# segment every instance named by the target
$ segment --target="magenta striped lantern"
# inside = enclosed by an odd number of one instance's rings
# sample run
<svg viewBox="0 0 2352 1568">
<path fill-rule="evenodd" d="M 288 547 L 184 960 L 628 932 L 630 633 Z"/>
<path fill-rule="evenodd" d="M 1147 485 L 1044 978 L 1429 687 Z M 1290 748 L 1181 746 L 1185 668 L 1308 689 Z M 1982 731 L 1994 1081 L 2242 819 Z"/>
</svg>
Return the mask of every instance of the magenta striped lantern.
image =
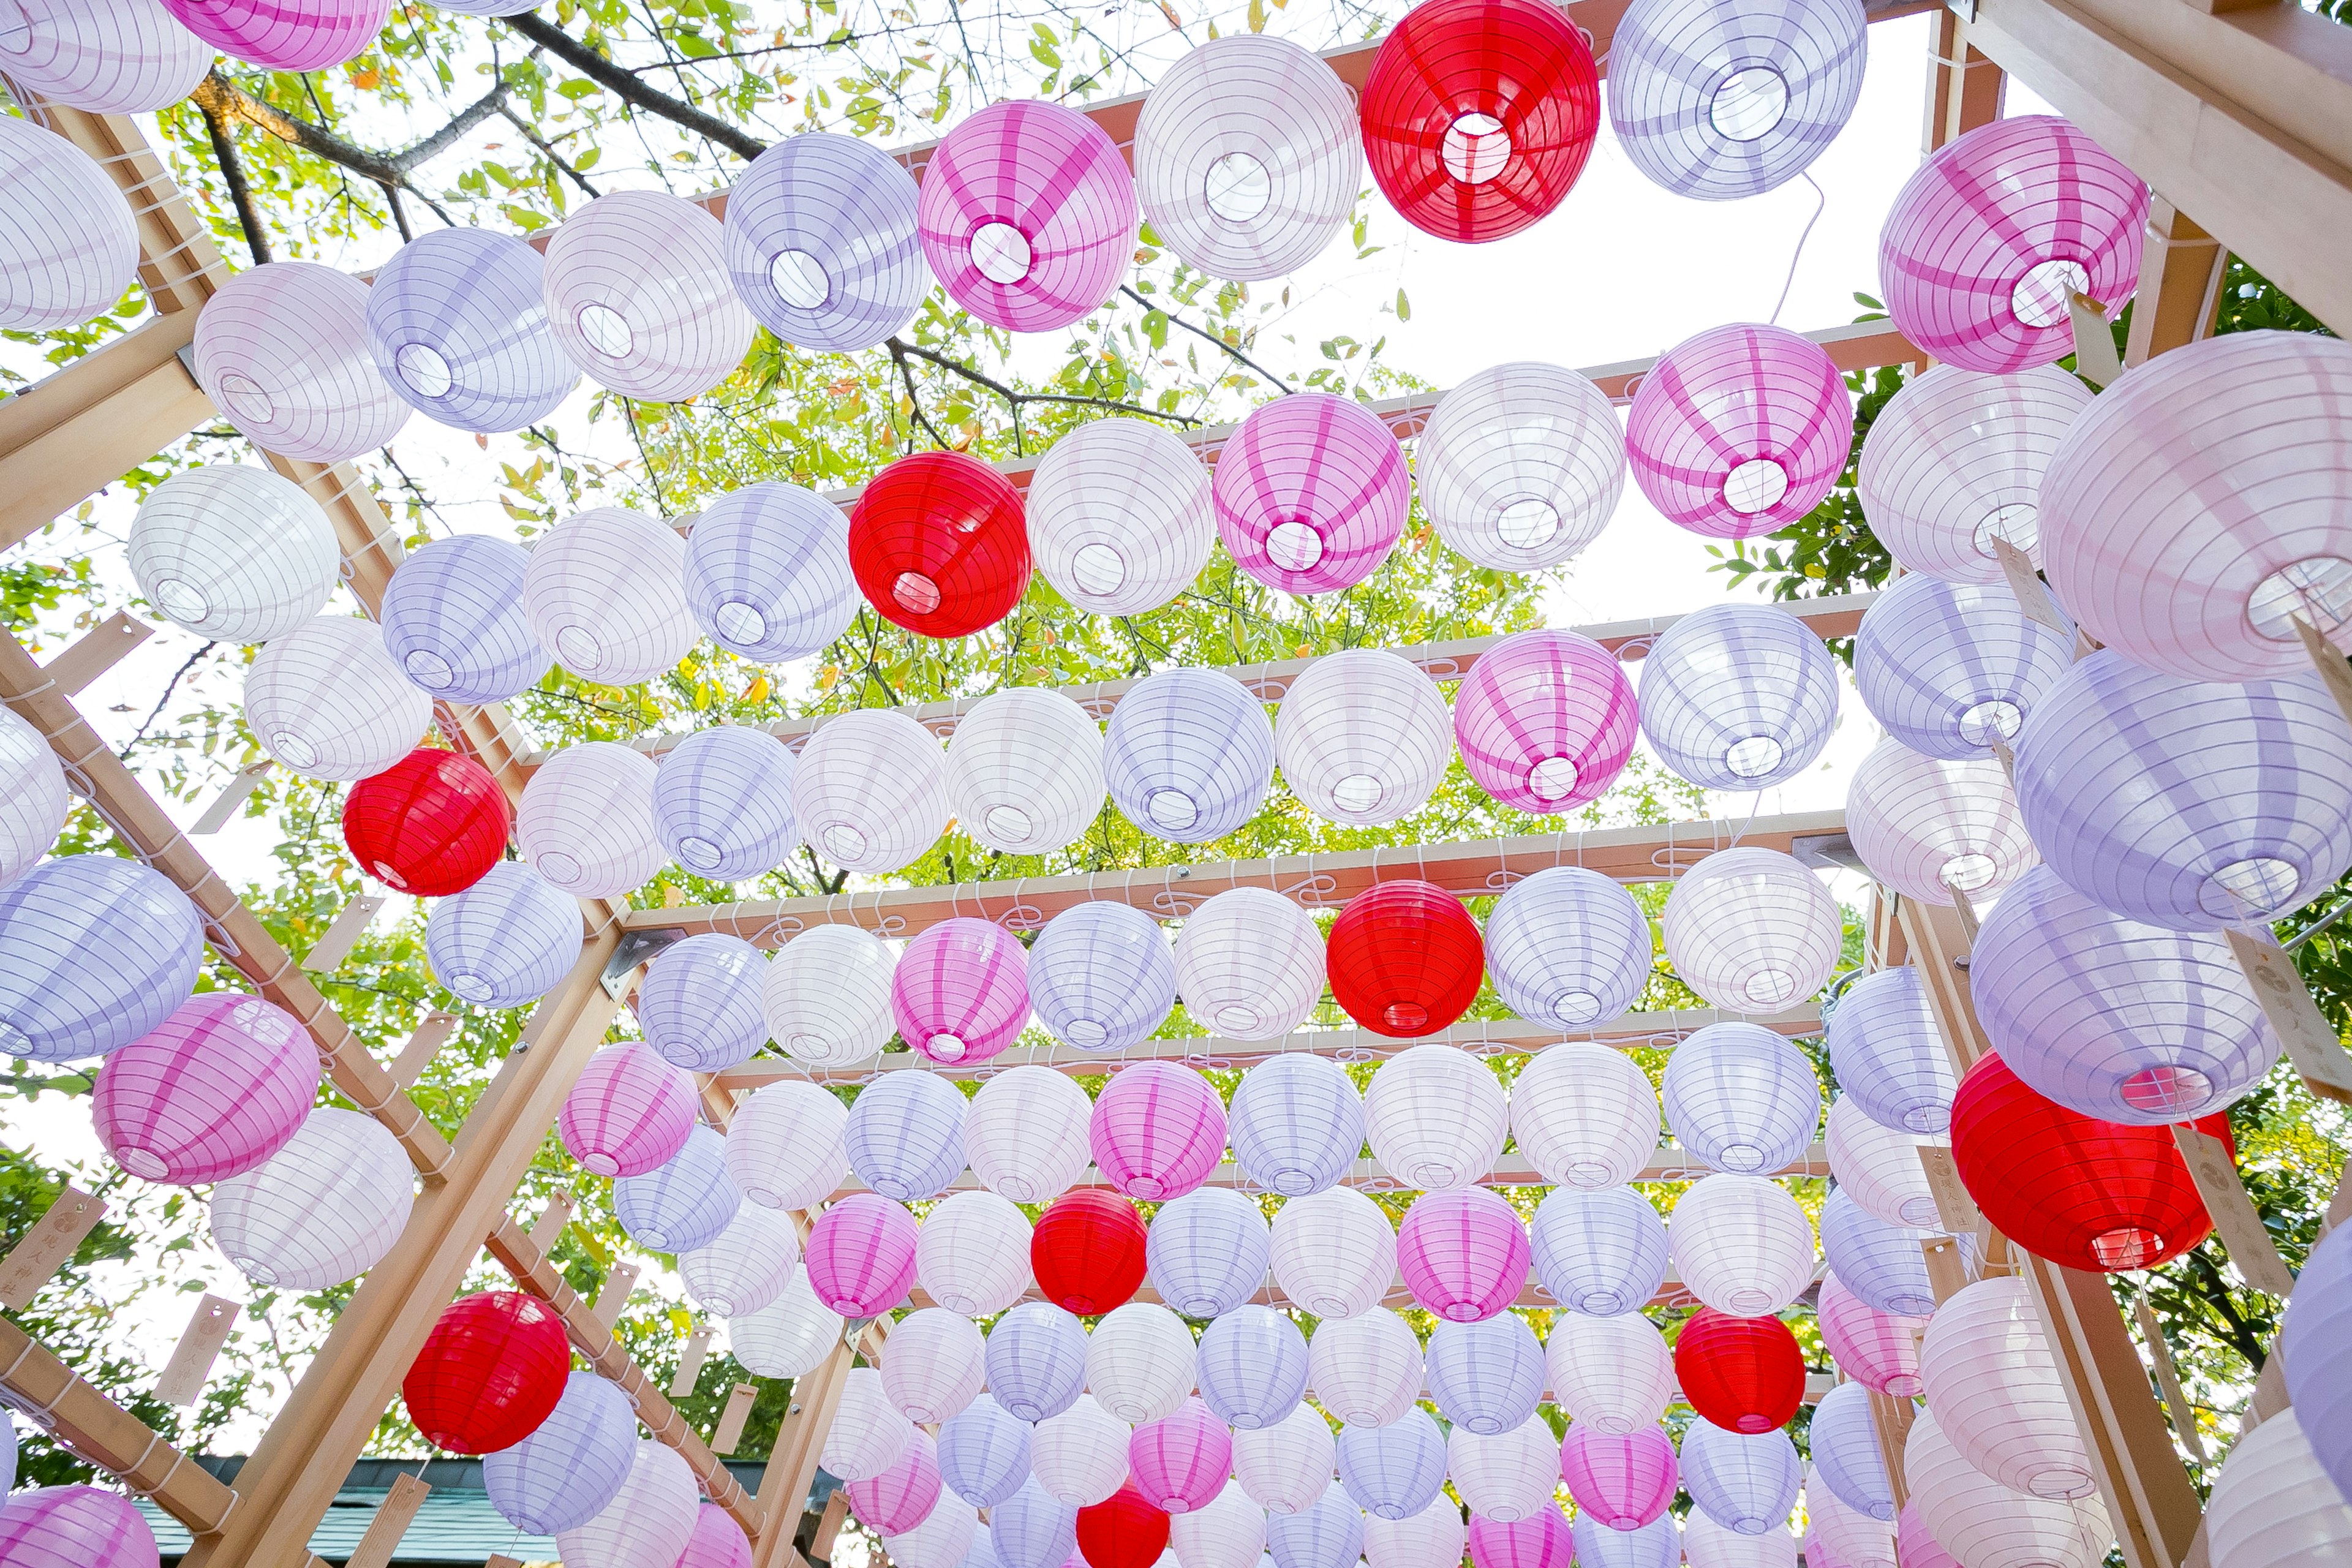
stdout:
<svg viewBox="0 0 2352 1568">
<path fill-rule="evenodd" d="M 1467 1535 L 1470 1555 L 1475 1568 L 1570 1568 L 1574 1560 L 1573 1536 L 1570 1523 L 1556 1503 L 1548 1503 L 1528 1518 L 1507 1522 L 1475 1514 L 1469 1519 Z"/>
<path fill-rule="evenodd" d="M 1844 381 L 1822 347 L 1798 334 L 1774 326 L 1734 323 L 1708 330 L 1677 344 L 1640 381 L 1627 420 L 1627 452 L 1633 479 L 1653 505 L 1671 521 L 1703 537 L 1735 541 L 1773 531 L 1802 518 L 1829 492 L 1847 463 L 1853 437 L 1853 405 Z"/>
<path fill-rule="evenodd" d="M 997 1056 L 1017 1039 L 1030 1017 L 1026 950 L 1009 931 L 988 921 L 961 916 L 926 929 L 908 942 L 894 971 L 890 994 L 892 1015 L 899 1034 L 915 1050 L 932 1060 L 945 1063 L 981 1062 Z"/>
<path fill-rule="evenodd" d="M 1653 1426 L 1624 1434 L 1603 1433 L 1589 1424 L 1573 1424 L 1561 1447 L 1561 1475 L 1579 1508 L 1612 1530 L 1634 1530 L 1661 1516 L 1675 1495 L 1680 1476 L 1675 1447 L 1664 1428 Z"/>
<path fill-rule="evenodd" d="M 383 378 L 369 352 L 366 321 L 370 289 L 354 277 L 316 263 L 281 260 L 255 267 L 225 281 L 201 309 L 193 342 L 193 371 L 199 383 L 236 429 L 260 448 L 281 457 L 326 464 L 337 463 L 384 445 L 406 424 L 413 411 Z"/>
<path fill-rule="evenodd" d="M 165 7 L 196 37 L 237 59 L 267 68 L 299 72 L 323 69 L 342 64 L 367 51 L 389 16 L 392 0 L 162 0 Z"/>
<path fill-rule="evenodd" d="M 1928 1528 L 1919 1501 L 1915 1498 L 1906 1503 L 1896 1516 L 1896 1556 L 1903 1568 L 1964 1568 L 1959 1561 L 1937 1542 Z"/>
<path fill-rule="evenodd" d="M 1217 1164 L 1225 1146 L 1227 1116 L 1215 1089 L 1198 1072 L 1172 1062 L 1145 1061 L 1117 1073 L 1097 1097 L 1088 1129 L 1089 1147 L 1104 1180 L 1129 1197 L 1149 1200 L 1174 1199 L 1201 1186 Z"/>
<path fill-rule="evenodd" d="M 1853 1293 L 1832 1272 L 1824 1272 L 1820 1283 L 1817 1313 L 1822 1342 L 1838 1368 L 1876 1392 L 1905 1399 L 1918 1396 L 1924 1388 L 1918 1371 L 1917 1335 L 1928 1321 L 1879 1311 Z"/>
<path fill-rule="evenodd" d="M 593 1056 L 565 1098 L 557 1123 L 565 1148 L 590 1172 L 608 1177 L 637 1176 L 656 1169 L 679 1152 L 694 1127 L 696 1100 L 692 1077 L 637 1041 L 602 1049 Z"/>
<path fill-rule="evenodd" d="M 157 0 L 14 0 L 15 26 L 0 30 L 0 72 L 53 103 L 94 113 L 132 114 L 163 110 L 187 97 L 210 69 L 215 53 L 181 26 Z"/>
<path fill-rule="evenodd" d="M 918 205 L 918 231 L 924 257 L 953 301 L 988 325 L 1020 332 L 1051 331 L 1077 321 L 1107 301 L 1127 271 L 1139 220 L 1133 176 L 1111 138 L 1083 113 L 1054 102 L 1017 101 L 992 104 L 962 121 L 942 139 L 923 172 Z"/>
<path fill-rule="evenodd" d="M 1530 1257 L 1526 1227 L 1507 1201 L 1488 1189 L 1472 1187 L 1424 1194 L 1412 1204 L 1398 1228 L 1398 1257 L 1402 1279 L 1418 1305 L 1449 1321 L 1474 1322 L 1494 1318 L 1515 1301 L 1528 1277 Z"/>
<path fill-rule="evenodd" d="M 813 1225 L 803 1247 L 803 1261 L 812 1290 L 826 1308 L 845 1319 L 873 1319 L 906 1300 L 915 1279 L 919 1227 L 905 1206 L 870 1193 L 854 1194 L 824 1209 Z"/>
<path fill-rule="evenodd" d="M 1615 658 L 1599 644 L 1572 631 L 1532 630 L 1508 636 L 1482 654 L 1458 686 L 1453 714 L 1455 741 L 1470 775 L 1485 791 L 1504 805 L 1538 816 L 1565 812 L 1600 797 L 1622 770 L 1633 750 L 1638 727 L 1635 696 Z"/>
<path fill-rule="evenodd" d="M 1360 403 L 1325 392 L 1284 396 L 1250 413 L 1224 446 L 1213 473 L 1212 491 L 1219 535 L 1237 566 L 1255 581 L 1294 595 L 1318 594 L 1353 586 L 1378 570 L 1400 537 L 1410 512 L 1411 485 L 1401 447 L 1385 422 Z"/>
<path fill-rule="evenodd" d="M 226 991 L 198 994 L 181 1005 L 159 1028 L 107 1057 L 92 1092 L 92 1114 L 100 1137 L 119 1167 L 145 1180 L 188 1185 L 219 1181 L 259 1167 L 294 1138 L 316 1098 L 321 1070 L 317 1047 L 294 1017 L 261 998 Z"/>
<path fill-rule="evenodd" d="M 859 1522 L 882 1534 L 894 1535 L 911 1531 L 929 1517 L 943 1490 L 936 1456 L 936 1444 L 930 1434 L 920 1426 L 913 1426 L 898 1459 L 882 1472 L 866 1479 L 845 1483 L 849 1505 Z"/>
<path fill-rule="evenodd" d="M 1999 374 L 2056 362 L 2074 350 L 2070 300 L 2084 294 L 2111 320 L 2137 288 L 2149 196 L 2146 184 L 2077 128 L 2056 116 L 2026 115 L 1994 121 L 1943 146 L 1916 172 L 1890 207 L 1880 238 L 1880 288 L 1895 328 L 1934 358 L 1970 370 Z"/>
<path fill-rule="evenodd" d="M 88 1486 L 33 1487 L 15 1494 L 0 1510 L 0 1561 L 14 1568 L 155 1568 L 160 1557 L 152 1531 L 134 1502 L 128 1497 Z"/>
<path fill-rule="evenodd" d="M 1232 1472 L 1233 1447 L 1231 1435 L 1197 1396 L 1188 1396 L 1174 1414 L 1138 1426 L 1129 1438 L 1128 1452 L 1130 1479 L 1148 1502 L 1169 1514 L 1184 1514 L 1205 1508 L 1223 1488 Z"/>
</svg>

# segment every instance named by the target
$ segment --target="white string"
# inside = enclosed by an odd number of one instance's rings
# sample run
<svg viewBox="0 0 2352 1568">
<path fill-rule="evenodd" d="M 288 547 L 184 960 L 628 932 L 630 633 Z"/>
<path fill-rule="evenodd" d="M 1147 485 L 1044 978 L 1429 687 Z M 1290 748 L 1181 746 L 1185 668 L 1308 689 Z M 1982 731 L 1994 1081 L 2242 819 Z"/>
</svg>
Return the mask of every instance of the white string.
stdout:
<svg viewBox="0 0 2352 1568">
<path fill-rule="evenodd" d="M 1809 237 L 1825 208 L 1826 194 L 1808 172 L 1801 175 L 1816 193 L 1817 202 L 1815 211 L 1801 231 L 1790 261 L 1784 284 L 1767 324 L 1777 324 L 1793 284 L 1793 279 Z"/>
</svg>

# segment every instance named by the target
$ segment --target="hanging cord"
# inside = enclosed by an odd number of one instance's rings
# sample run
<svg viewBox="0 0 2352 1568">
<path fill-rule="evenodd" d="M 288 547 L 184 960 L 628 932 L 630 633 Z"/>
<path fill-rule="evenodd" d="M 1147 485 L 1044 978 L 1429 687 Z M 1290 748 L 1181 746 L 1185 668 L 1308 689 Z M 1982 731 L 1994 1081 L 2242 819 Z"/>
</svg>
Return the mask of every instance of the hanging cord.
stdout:
<svg viewBox="0 0 2352 1568">
<path fill-rule="evenodd" d="M 1777 324 L 1793 284 L 1794 277 L 1811 234 L 1825 209 L 1826 193 L 1807 172 L 1801 176 L 1815 192 L 1817 198 L 1816 208 L 1801 233 L 1780 295 L 1768 324 Z"/>
</svg>

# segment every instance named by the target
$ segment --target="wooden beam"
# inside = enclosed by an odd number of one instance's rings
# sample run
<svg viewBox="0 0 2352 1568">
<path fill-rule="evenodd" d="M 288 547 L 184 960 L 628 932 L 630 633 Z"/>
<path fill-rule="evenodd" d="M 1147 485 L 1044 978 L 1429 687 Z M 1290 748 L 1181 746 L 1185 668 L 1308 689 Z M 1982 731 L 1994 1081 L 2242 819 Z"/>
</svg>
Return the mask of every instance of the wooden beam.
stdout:
<svg viewBox="0 0 2352 1568">
<path fill-rule="evenodd" d="M 814 1369 L 793 1381 L 788 1407 L 761 1479 L 755 1501 L 760 1523 L 753 1531 L 753 1568 L 782 1568 L 795 1558 L 794 1540 L 816 1473 L 818 1457 L 857 1354 L 845 1337 Z"/>
<path fill-rule="evenodd" d="M 2003 117 L 2007 78 L 2001 68 L 1968 42 L 1964 23 L 1954 10 L 1943 7 L 1931 26 L 1922 153 L 1928 155 L 1965 133 Z"/>
<path fill-rule="evenodd" d="M 2154 196 L 2145 235 L 2141 269 L 2133 302 L 2124 361 L 2126 367 L 2139 365 L 2154 355 L 2209 337 L 2214 330 L 2228 259 L 2227 248 L 2160 195 Z"/>
</svg>

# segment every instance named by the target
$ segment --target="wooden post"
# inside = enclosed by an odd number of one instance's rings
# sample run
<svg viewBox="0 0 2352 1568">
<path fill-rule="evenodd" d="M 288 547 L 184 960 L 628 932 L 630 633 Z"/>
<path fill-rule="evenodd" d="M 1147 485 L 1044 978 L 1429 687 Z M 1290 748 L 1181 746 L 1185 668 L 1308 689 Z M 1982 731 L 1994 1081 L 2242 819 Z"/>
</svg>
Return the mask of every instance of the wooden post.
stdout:
<svg viewBox="0 0 2352 1568">
<path fill-rule="evenodd" d="M 2135 1299 L 2135 1314 L 2170 1417 L 2175 1436 L 2201 1467 L 2210 1462 L 2196 1421 L 2194 1408 L 2187 1398 L 2179 1379 L 2177 1367 L 2143 1285 Z"/>
<path fill-rule="evenodd" d="M 42 668 L 66 697 L 74 697 L 150 637 L 153 628 L 122 612 L 118 612 L 86 634 Z"/>
<path fill-rule="evenodd" d="M 2210 336 L 2214 329 L 2228 258 L 2226 247 L 2161 195 L 2153 195 L 2146 229 L 2142 261 L 2124 359 L 2126 366 L 2137 366 L 2155 355 Z"/>
<path fill-rule="evenodd" d="M 753 1542 L 753 1568 L 783 1568 L 793 1562 L 793 1541 L 814 1477 L 823 1441 L 838 1405 L 855 1358 L 853 1348 L 845 1343 L 836 1345 L 819 1366 L 793 1382 L 791 1405 L 782 1421 L 755 1499 L 761 1523 Z"/>
<path fill-rule="evenodd" d="M 1969 43 L 1966 24 L 1948 8 L 1937 15 L 1930 33 L 1929 76 L 1922 153 L 1930 153 L 1966 132 L 2001 117 L 2005 98 L 2006 77 L 2001 68 Z"/>
</svg>

